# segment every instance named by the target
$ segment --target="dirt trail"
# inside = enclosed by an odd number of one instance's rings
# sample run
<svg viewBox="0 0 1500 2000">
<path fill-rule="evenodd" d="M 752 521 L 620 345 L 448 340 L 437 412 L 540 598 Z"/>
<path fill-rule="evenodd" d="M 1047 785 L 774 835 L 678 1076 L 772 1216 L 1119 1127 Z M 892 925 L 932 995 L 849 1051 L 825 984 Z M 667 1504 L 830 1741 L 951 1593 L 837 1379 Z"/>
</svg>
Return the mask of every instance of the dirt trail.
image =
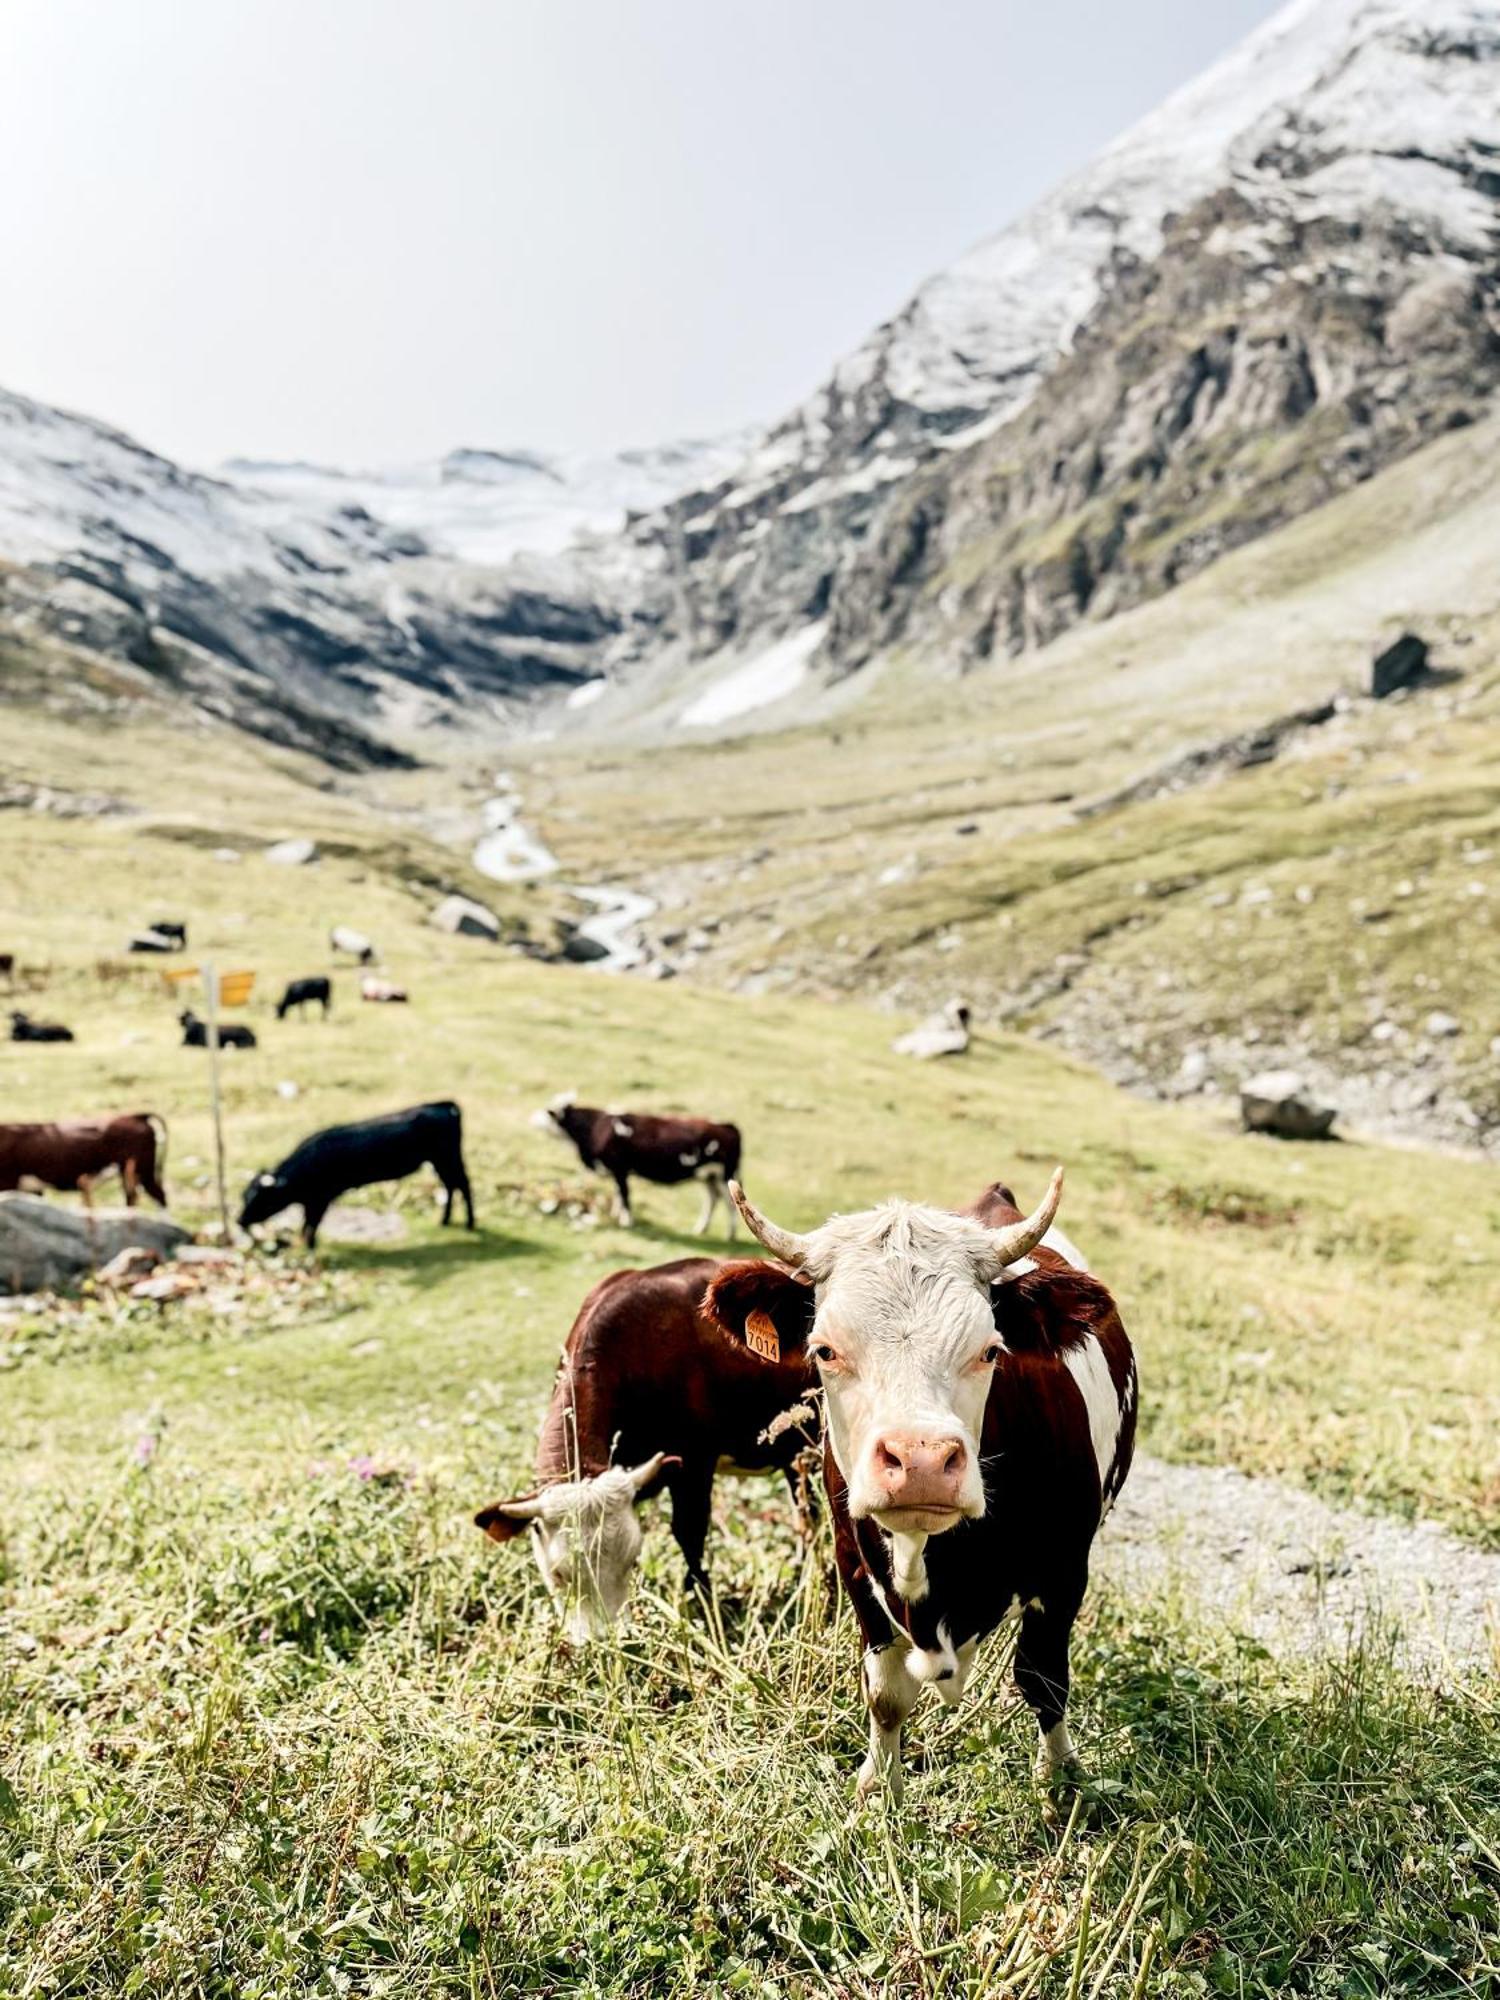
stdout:
<svg viewBox="0 0 1500 2000">
<path fill-rule="evenodd" d="M 1142 1595 L 1177 1589 L 1195 1616 L 1251 1636 L 1277 1655 L 1339 1654 L 1364 1640 L 1376 1653 L 1388 1644 L 1393 1658 L 1409 1672 L 1444 1681 L 1475 1670 L 1500 1669 L 1500 1556 L 1476 1549 L 1433 1522 L 1416 1523 L 1331 1505 L 1299 1489 L 1225 1468 L 1176 1465 L 1138 1456 L 1120 1501 L 1101 1534 L 1094 1567 L 1114 1584 Z"/>
</svg>

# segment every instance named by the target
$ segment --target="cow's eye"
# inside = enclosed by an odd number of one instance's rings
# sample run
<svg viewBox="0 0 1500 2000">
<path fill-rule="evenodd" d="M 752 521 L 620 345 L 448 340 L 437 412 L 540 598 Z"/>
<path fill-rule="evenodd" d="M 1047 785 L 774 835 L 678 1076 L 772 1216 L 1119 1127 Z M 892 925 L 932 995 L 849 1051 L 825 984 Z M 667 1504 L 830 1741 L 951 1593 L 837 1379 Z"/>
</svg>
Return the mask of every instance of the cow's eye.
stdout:
<svg viewBox="0 0 1500 2000">
<path fill-rule="evenodd" d="M 820 1342 L 813 1345 L 811 1351 L 813 1360 L 820 1365 L 824 1366 L 837 1365 L 839 1360 L 836 1350 L 826 1342 Z"/>
<path fill-rule="evenodd" d="M 999 1343 L 993 1343 L 985 1348 L 980 1358 L 985 1365 L 993 1365 L 997 1363 L 1002 1353 L 1002 1349 Z"/>
</svg>

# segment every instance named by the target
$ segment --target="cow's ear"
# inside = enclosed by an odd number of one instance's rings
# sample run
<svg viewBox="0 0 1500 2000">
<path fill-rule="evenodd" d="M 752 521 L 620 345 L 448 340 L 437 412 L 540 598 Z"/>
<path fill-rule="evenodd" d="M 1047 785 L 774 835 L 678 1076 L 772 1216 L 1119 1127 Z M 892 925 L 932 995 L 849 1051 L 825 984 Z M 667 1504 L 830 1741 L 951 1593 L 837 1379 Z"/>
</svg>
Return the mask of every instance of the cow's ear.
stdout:
<svg viewBox="0 0 1500 2000">
<path fill-rule="evenodd" d="M 507 1542 L 522 1532 L 540 1512 L 540 1495 L 530 1495 L 496 1503 L 481 1509 L 474 1517 L 475 1525 L 498 1543 Z"/>
<path fill-rule="evenodd" d="M 768 1360 L 801 1358 L 816 1310 L 812 1285 L 769 1262 L 748 1260 L 725 1265 L 711 1278 L 702 1303 L 703 1315 L 730 1336 Z"/>
</svg>

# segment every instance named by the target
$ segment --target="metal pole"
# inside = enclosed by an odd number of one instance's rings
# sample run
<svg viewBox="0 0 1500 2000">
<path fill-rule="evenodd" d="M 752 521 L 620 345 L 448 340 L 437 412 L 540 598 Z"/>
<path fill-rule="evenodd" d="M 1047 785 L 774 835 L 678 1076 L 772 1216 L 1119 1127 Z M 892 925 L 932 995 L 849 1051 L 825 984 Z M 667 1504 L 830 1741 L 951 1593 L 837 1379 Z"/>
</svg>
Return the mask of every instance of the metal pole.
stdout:
<svg viewBox="0 0 1500 2000">
<path fill-rule="evenodd" d="M 217 1192 L 223 1243 L 232 1241 L 228 1211 L 219 1065 L 218 1003 L 219 991 L 216 970 L 211 961 L 202 966 L 207 1015 L 207 1043 L 209 1062 Z"/>
</svg>

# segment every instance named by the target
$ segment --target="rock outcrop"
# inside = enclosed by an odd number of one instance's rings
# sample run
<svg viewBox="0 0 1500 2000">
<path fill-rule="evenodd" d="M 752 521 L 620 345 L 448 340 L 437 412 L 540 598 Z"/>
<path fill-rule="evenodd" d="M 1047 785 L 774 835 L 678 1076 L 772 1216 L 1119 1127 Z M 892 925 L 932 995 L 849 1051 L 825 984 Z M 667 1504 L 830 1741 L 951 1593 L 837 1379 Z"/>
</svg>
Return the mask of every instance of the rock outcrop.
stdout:
<svg viewBox="0 0 1500 2000">
<path fill-rule="evenodd" d="M 23 1294 L 64 1288 L 117 1259 L 123 1250 L 140 1248 L 166 1257 L 191 1240 L 191 1233 L 169 1217 L 132 1209 L 76 1209 L 27 1194 L 0 1194 L 0 1291 Z"/>
</svg>

